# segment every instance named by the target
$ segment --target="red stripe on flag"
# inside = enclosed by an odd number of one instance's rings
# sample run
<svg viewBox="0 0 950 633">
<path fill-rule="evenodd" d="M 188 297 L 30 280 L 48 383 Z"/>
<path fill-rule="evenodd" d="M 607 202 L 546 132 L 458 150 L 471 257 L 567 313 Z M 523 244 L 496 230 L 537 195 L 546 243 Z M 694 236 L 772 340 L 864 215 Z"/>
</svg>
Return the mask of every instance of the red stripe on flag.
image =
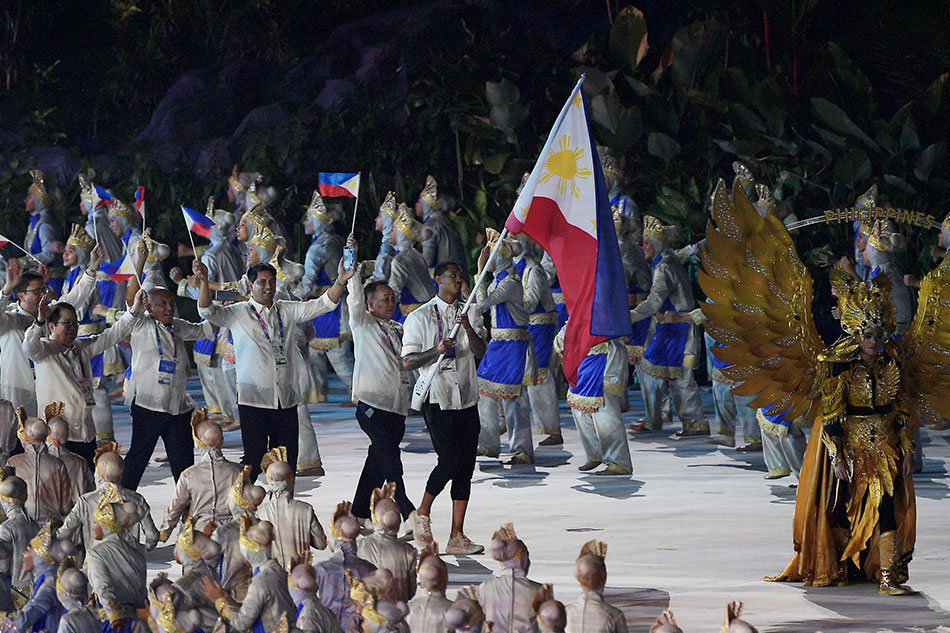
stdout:
<svg viewBox="0 0 950 633">
<path fill-rule="evenodd" d="M 554 262 L 570 319 L 566 328 L 562 366 L 565 376 L 572 385 L 576 385 L 577 369 L 591 347 L 605 341 L 605 337 L 591 335 L 590 330 L 597 262 L 597 240 L 586 232 L 568 223 L 556 203 L 551 199 L 539 196 L 534 198 L 521 230 L 536 241 L 551 257 Z"/>
<path fill-rule="evenodd" d="M 322 197 L 355 197 L 353 193 L 347 189 L 341 186 L 321 183 L 317 186 Z"/>
<path fill-rule="evenodd" d="M 205 226 L 197 222 L 192 222 L 190 228 L 192 232 L 202 237 L 206 238 L 210 238 L 211 231 L 211 227 Z"/>
</svg>

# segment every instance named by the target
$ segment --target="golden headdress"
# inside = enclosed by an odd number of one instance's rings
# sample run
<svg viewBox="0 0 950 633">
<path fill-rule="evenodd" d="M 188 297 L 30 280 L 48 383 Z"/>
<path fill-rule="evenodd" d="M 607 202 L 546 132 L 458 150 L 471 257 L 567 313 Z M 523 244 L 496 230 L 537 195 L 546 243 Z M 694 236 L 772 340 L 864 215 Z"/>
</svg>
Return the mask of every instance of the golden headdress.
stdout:
<svg viewBox="0 0 950 633">
<path fill-rule="evenodd" d="M 64 402 L 53 402 L 45 406 L 44 413 L 45 421 L 48 423 L 55 418 L 62 417 L 66 406 Z"/>
<path fill-rule="evenodd" d="M 269 451 L 264 454 L 261 461 L 261 470 L 266 473 L 268 467 L 274 463 L 279 462 L 289 463 L 288 460 L 287 448 L 284 446 L 279 446 L 269 450 Z"/>
<path fill-rule="evenodd" d="M 40 201 L 46 206 L 49 206 L 51 199 L 49 194 L 45 186 L 44 173 L 38 169 L 34 169 L 29 172 L 33 180 L 28 189 L 28 193 Z"/>
<path fill-rule="evenodd" d="M 881 328 L 887 335 L 893 330 L 896 319 L 895 309 L 890 300 L 892 282 L 889 276 L 882 274 L 874 278 L 873 284 L 861 281 L 837 268 L 833 268 L 830 275 L 833 292 L 838 298 L 841 328 L 847 333 L 853 335 L 860 333 L 869 328 Z"/>
<path fill-rule="evenodd" d="M 352 503 L 348 501 L 344 501 L 338 504 L 329 524 L 329 530 L 331 535 L 337 540 L 341 540 L 343 536 L 336 524 L 339 519 L 343 517 L 352 515 Z"/>
<path fill-rule="evenodd" d="M 620 236 L 624 225 L 623 215 L 620 212 L 619 205 L 615 205 L 612 210 L 612 216 L 614 224 L 615 231 L 618 236 Z"/>
<path fill-rule="evenodd" d="M 293 265 L 296 263 L 285 260 L 286 248 L 283 243 L 278 242 L 268 263 L 275 269 L 275 274 L 278 281 L 284 282 L 288 281 L 288 276 L 281 263 L 285 262 Z"/>
<path fill-rule="evenodd" d="M 667 239 L 667 235 L 666 228 L 659 219 L 654 216 L 644 216 L 643 221 L 643 236 L 657 239 L 666 243 Z"/>
<path fill-rule="evenodd" d="M 542 604 L 549 601 L 555 600 L 553 586 L 551 583 L 543 583 L 535 593 L 532 600 L 532 610 L 536 618 L 538 617 L 538 613 Z"/>
<path fill-rule="evenodd" d="M 142 234 L 140 239 L 144 240 L 147 252 L 147 262 L 154 262 L 166 259 L 170 253 L 170 251 L 167 246 L 154 240 L 151 235 L 151 227 L 147 227 Z"/>
<path fill-rule="evenodd" d="M 516 190 L 516 194 L 519 195 L 521 194 L 530 176 L 530 172 L 524 172 L 522 176 L 520 184 Z"/>
<path fill-rule="evenodd" d="M 380 501 L 387 498 L 391 500 L 395 500 L 396 482 L 387 482 L 381 487 L 373 490 L 370 500 L 370 513 L 372 520 L 375 525 L 380 526 L 381 524 L 375 513 L 376 504 Z"/>
<path fill-rule="evenodd" d="M 94 521 L 104 528 L 116 533 L 120 533 L 127 529 L 116 521 L 115 510 L 113 504 L 120 504 L 124 502 L 118 490 L 116 484 L 109 482 L 104 490 L 100 491 L 98 504 L 93 515 Z"/>
<path fill-rule="evenodd" d="M 92 203 L 95 198 L 95 191 L 93 185 L 84 174 L 80 173 L 78 176 L 78 181 L 80 188 L 80 196 L 82 201 Z"/>
<path fill-rule="evenodd" d="M 28 418 L 25 409 L 22 407 L 18 407 L 16 412 L 17 416 L 17 427 L 16 434 L 22 443 L 27 444 L 38 444 L 39 442 L 30 437 L 26 432 L 25 426 L 25 422 Z"/>
<path fill-rule="evenodd" d="M 619 160 L 610 152 L 604 147 L 599 148 L 600 154 L 601 165 L 603 173 L 606 178 L 613 178 L 614 180 L 618 180 L 622 177 L 623 171 L 623 166 Z"/>
<path fill-rule="evenodd" d="M 245 212 L 242 218 L 246 223 L 251 224 L 254 228 L 254 233 L 258 233 L 266 228 L 269 229 L 273 219 L 271 215 L 266 210 L 262 205 L 258 205 Z"/>
<path fill-rule="evenodd" d="M 603 542 L 595 540 L 591 540 L 584 544 L 581 549 L 578 558 L 587 555 L 592 555 L 601 558 L 605 558 L 607 550 L 607 544 Z"/>
<path fill-rule="evenodd" d="M 950 232 L 950 213 L 949 211 L 947 215 L 944 219 L 941 225 L 941 230 L 944 231 Z"/>
<path fill-rule="evenodd" d="M 75 246 L 89 252 L 95 247 L 95 239 L 88 234 L 83 226 L 73 223 L 70 235 L 67 240 L 66 244 Z"/>
<path fill-rule="evenodd" d="M 426 203 L 433 207 L 436 205 L 438 198 L 437 181 L 430 173 L 426 178 L 425 184 L 420 196 Z"/>
<path fill-rule="evenodd" d="M 331 224 L 333 220 L 321 195 L 318 190 L 314 190 L 312 196 L 310 204 L 306 212 L 325 224 Z"/>
<path fill-rule="evenodd" d="M 397 214 L 396 209 L 396 203 L 395 192 L 389 191 L 380 207 L 380 211 L 384 213 L 395 220 Z"/>
<path fill-rule="evenodd" d="M 491 227 L 486 227 L 485 232 L 486 244 L 491 251 L 500 238 L 500 233 L 495 229 Z M 513 255 L 512 245 L 512 241 L 507 238 L 498 246 L 497 254 L 502 257 L 510 259 Z"/>
<path fill-rule="evenodd" d="M 739 161 L 733 161 L 732 166 L 735 176 L 733 183 L 733 196 L 737 186 L 741 186 L 745 191 L 747 195 L 751 197 L 754 186 L 754 177 L 750 169 L 743 163 Z"/>
<path fill-rule="evenodd" d="M 210 450 L 213 448 L 199 438 L 198 431 L 199 426 L 208 420 L 208 411 L 207 407 L 202 407 L 196 409 L 193 413 L 191 419 L 192 436 L 195 444 L 200 448 L 206 450 Z"/>
<path fill-rule="evenodd" d="M 171 590 L 166 593 L 164 600 L 162 601 L 156 621 L 159 627 L 166 633 L 185 633 L 185 629 L 180 626 L 176 620 L 176 612 L 174 604 L 174 590 Z"/>
<path fill-rule="evenodd" d="M 251 466 L 246 464 L 236 477 L 229 491 L 230 498 L 241 508 L 246 511 L 249 510 L 250 502 L 243 494 L 244 487 L 250 483 L 250 478 Z"/>
<path fill-rule="evenodd" d="M 902 250 L 897 246 L 897 242 L 900 238 L 895 239 L 895 233 L 886 220 L 876 219 L 867 238 L 868 245 L 882 252 L 896 252 Z"/>
<path fill-rule="evenodd" d="M 94 465 L 96 465 L 102 456 L 107 453 L 112 453 L 121 454 L 121 444 L 115 440 L 111 440 L 99 445 L 96 449 L 93 461 Z"/>
<path fill-rule="evenodd" d="M 256 230 L 250 240 L 251 243 L 262 248 L 267 252 L 273 255 L 276 251 L 279 243 L 279 239 L 269 227 L 264 226 Z"/>
<path fill-rule="evenodd" d="M 855 200 L 855 207 L 862 208 L 866 210 L 871 210 L 877 207 L 878 188 L 876 184 L 874 184 L 863 194 Z"/>
<path fill-rule="evenodd" d="M 236 162 L 232 167 L 232 172 L 228 179 L 229 186 L 236 192 L 240 192 L 245 189 L 244 185 L 240 182 L 239 173 L 239 166 Z"/>
<path fill-rule="evenodd" d="M 47 521 L 42 527 L 33 539 L 30 540 L 30 545 L 43 562 L 51 565 L 54 561 L 49 551 L 52 543 L 52 537 L 51 522 Z"/>
<path fill-rule="evenodd" d="M 361 613 L 362 617 L 371 622 L 378 625 L 384 625 L 384 619 L 375 609 L 378 598 L 375 592 L 362 580 L 356 577 L 351 570 L 346 569 L 345 573 L 350 586 L 350 598 L 361 607 Z"/>
<path fill-rule="evenodd" d="M 109 206 L 108 214 L 110 217 L 114 217 L 122 219 L 130 223 L 134 223 L 136 220 L 136 211 L 131 207 L 119 199 L 118 197 L 114 196 L 112 202 Z"/>
<path fill-rule="evenodd" d="M 254 520 L 250 513 L 245 513 L 238 518 L 240 530 L 239 535 L 239 544 L 249 551 L 256 552 L 260 552 L 261 544 L 250 539 L 247 534 L 248 529 L 252 527 L 254 523 Z"/>
<path fill-rule="evenodd" d="M 261 199 L 257 192 L 257 182 L 252 182 L 247 190 L 246 197 L 247 206 L 250 208 L 263 204 Z"/>
<path fill-rule="evenodd" d="M 177 539 L 177 543 L 181 550 L 193 560 L 199 560 L 202 556 L 195 550 L 194 543 L 194 527 L 197 520 L 197 516 L 190 516 L 184 523 Z"/>
<path fill-rule="evenodd" d="M 410 239 L 417 239 L 415 228 L 415 221 L 408 207 L 405 203 L 399 203 L 398 210 L 394 222 L 394 227 L 398 230 L 405 236 Z"/>
</svg>

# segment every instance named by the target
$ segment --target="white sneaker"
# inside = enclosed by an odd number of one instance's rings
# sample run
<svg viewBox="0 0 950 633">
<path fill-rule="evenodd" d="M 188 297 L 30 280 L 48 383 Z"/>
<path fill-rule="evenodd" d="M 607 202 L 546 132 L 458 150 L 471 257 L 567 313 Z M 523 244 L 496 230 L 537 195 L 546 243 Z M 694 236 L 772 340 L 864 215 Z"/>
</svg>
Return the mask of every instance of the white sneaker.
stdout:
<svg viewBox="0 0 950 633">
<path fill-rule="evenodd" d="M 425 547 L 434 541 L 431 531 L 431 520 L 429 516 L 419 514 L 414 512 L 415 517 L 413 523 L 412 529 L 415 541 L 422 547 Z"/>
<path fill-rule="evenodd" d="M 450 539 L 446 548 L 446 553 L 453 555 L 472 555 L 484 553 L 484 546 L 474 543 L 463 534 Z"/>
<path fill-rule="evenodd" d="M 414 533 L 417 516 L 415 509 L 404 521 L 406 531 L 397 539 L 401 542 L 407 542 L 414 539 Z"/>
</svg>

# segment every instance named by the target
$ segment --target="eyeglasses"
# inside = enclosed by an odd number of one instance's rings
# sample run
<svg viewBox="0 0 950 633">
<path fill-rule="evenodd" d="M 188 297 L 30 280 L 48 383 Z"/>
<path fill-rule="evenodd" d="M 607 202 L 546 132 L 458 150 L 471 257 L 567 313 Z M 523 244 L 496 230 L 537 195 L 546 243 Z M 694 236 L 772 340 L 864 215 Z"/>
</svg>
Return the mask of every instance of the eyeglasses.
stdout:
<svg viewBox="0 0 950 633">
<path fill-rule="evenodd" d="M 39 287 L 41 288 L 28 289 L 23 291 L 24 294 L 30 294 L 41 295 L 47 292 L 47 288 Z"/>
<path fill-rule="evenodd" d="M 78 326 L 78 322 L 74 321 L 61 321 L 54 323 L 65 329 L 71 329 Z"/>
</svg>

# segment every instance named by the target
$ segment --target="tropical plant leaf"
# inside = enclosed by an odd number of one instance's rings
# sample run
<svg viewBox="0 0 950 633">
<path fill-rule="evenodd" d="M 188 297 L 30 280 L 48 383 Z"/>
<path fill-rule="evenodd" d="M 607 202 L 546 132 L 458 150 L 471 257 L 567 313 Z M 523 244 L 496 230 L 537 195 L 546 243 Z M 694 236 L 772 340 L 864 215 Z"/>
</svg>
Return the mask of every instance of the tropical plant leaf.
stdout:
<svg viewBox="0 0 950 633">
<path fill-rule="evenodd" d="M 612 23 L 608 40 L 610 53 L 625 62 L 631 70 L 635 70 L 648 51 L 648 33 L 646 21 L 642 12 L 634 6 L 628 6 L 621 10 Z"/>
<path fill-rule="evenodd" d="M 680 152 L 681 146 L 675 139 L 665 134 L 657 132 L 649 133 L 648 140 L 648 150 L 649 154 L 661 159 L 667 164 Z"/>
<path fill-rule="evenodd" d="M 821 97 L 815 97 L 810 100 L 817 116 L 827 125 L 834 130 L 860 140 L 875 152 L 879 152 L 881 148 L 864 131 L 860 129 L 840 107 Z"/>
<path fill-rule="evenodd" d="M 914 169 L 915 176 L 922 182 L 926 182 L 935 166 L 942 160 L 946 152 L 947 143 L 943 141 L 932 144 L 922 151 L 915 164 Z"/>
</svg>

